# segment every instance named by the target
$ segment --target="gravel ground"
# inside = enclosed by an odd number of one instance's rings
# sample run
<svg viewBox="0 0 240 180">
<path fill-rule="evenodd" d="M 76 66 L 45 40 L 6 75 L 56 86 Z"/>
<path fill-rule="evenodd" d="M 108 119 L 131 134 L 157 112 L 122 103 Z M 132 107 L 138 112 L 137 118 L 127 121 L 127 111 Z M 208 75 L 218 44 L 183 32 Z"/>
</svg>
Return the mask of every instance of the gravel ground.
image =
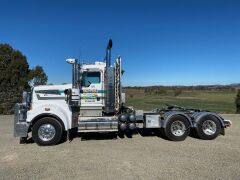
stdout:
<svg viewBox="0 0 240 180">
<path fill-rule="evenodd" d="M 240 179 L 240 115 L 223 115 L 226 119 L 230 119 L 233 123 L 232 127 L 227 129 L 225 136 L 220 136 L 216 139 L 211 141 L 206 141 L 190 137 L 182 142 L 172 142 L 157 136 L 147 136 L 135 135 L 131 138 L 114 138 L 114 136 L 105 136 L 97 134 L 86 135 L 76 138 L 71 142 L 65 142 L 56 146 L 48 147 L 41 147 L 33 143 L 23 145 L 19 143 L 19 139 L 13 137 L 13 116 L 0 116 L 0 179 L 66 179 L 64 178 L 73 179 Z"/>
</svg>

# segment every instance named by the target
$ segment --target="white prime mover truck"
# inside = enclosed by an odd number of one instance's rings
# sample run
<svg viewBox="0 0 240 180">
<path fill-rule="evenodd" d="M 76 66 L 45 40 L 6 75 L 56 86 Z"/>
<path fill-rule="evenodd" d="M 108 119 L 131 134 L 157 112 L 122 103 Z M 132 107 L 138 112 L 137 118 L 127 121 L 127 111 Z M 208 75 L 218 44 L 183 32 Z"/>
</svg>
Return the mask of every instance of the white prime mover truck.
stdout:
<svg viewBox="0 0 240 180">
<path fill-rule="evenodd" d="M 164 135 L 170 140 L 175 141 L 182 141 L 189 135 L 190 131 L 194 131 L 200 139 L 210 140 L 215 138 L 220 134 L 225 135 L 225 128 L 231 124 L 230 120 L 226 120 L 217 114 L 209 111 L 198 109 L 192 109 L 175 106 L 168 106 L 163 109 L 156 109 L 150 112 L 143 112 L 143 110 L 136 110 L 130 107 L 125 107 L 125 95 L 122 91 L 121 78 L 123 72 L 121 68 L 121 56 L 117 57 L 114 65 L 111 65 L 111 56 L 112 40 L 109 40 L 104 61 L 91 64 L 79 64 L 76 59 L 67 59 L 67 62 L 72 65 L 72 84 L 62 85 L 51 85 L 37 86 L 32 88 L 31 92 L 23 92 L 23 103 L 17 103 L 15 107 L 14 128 L 14 137 L 20 137 L 20 143 L 25 143 L 28 137 L 28 133 L 32 132 L 32 139 L 39 145 L 54 145 L 59 143 L 64 136 L 70 137 L 77 132 L 126 132 L 137 131 L 139 123 L 144 128 L 161 130 Z"/>
</svg>

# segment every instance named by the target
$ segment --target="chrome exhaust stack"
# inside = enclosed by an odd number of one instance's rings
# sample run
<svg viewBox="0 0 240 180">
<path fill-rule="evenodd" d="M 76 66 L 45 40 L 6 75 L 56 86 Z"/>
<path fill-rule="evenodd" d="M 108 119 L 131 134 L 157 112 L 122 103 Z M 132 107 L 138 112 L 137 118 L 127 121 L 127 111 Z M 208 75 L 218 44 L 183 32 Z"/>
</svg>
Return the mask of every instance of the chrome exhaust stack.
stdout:
<svg viewBox="0 0 240 180">
<path fill-rule="evenodd" d="M 113 43 L 112 44 L 112 39 L 110 39 L 107 46 L 106 51 L 105 61 L 106 63 L 106 67 L 110 67 L 111 65 L 111 50 Z"/>
<path fill-rule="evenodd" d="M 114 67 L 111 66 L 111 56 L 112 40 L 110 39 L 107 46 L 106 51 L 105 61 L 106 63 L 105 74 L 104 79 L 105 77 L 105 85 L 104 83 L 105 91 L 105 103 L 104 112 L 107 114 L 113 114 L 115 111 L 115 92 L 114 71 Z"/>
</svg>

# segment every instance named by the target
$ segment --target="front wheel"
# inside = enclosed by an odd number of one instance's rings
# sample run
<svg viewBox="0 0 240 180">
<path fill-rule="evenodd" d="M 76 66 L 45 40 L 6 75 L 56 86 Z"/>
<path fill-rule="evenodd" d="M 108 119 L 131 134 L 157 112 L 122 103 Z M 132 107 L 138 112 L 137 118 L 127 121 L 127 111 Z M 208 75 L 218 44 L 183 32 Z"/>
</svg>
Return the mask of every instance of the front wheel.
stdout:
<svg viewBox="0 0 240 180">
<path fill-rule="evenodd" d="M 39 120 L 33 125 L 32 134 L 33 139 L 37 144 L 42 146 L 53 145 L 57 144 L 61 140 L 63 132 L 62 126 L 60 122 L 53 118 L 49 117 L 46 117 Z"/>
<path fill-rule="evenodd" d="M 206 140 L 211 140 L 216 138 L 219 134 L 221 130 L 221 126 L 219 121 L 216 117 L 211 115 L 208 115 L 203 117 L 197 122 L 196 133 L 199 138 Z"/>
<path fill-rule="evenodd" d="M 169 139 L 173 141 L 181 141 L 185 140 L 188 135 L 189 135 L 190 131 L 190 125 L 187 119 L 182 116 L 178 115 L 174 115 L 176 116 L 171 117 L 168 121 L 166 125 L 165 129 L 163 129 L 163 134 Z"/>
</svg>

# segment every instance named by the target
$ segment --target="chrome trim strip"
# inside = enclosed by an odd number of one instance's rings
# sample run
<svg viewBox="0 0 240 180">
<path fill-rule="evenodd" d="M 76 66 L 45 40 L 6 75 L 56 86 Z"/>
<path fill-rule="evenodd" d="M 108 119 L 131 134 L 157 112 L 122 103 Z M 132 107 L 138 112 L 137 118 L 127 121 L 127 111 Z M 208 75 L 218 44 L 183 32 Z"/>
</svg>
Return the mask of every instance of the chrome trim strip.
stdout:
<svg viewBox="0 0 240 180">
<path fill-rule="evenodd" d="M 64 97 L 42 97 L 38 94 L 36 94 L 39 101 L 40 100 L 63 100 L 66 98 Z"/>
</svg>

